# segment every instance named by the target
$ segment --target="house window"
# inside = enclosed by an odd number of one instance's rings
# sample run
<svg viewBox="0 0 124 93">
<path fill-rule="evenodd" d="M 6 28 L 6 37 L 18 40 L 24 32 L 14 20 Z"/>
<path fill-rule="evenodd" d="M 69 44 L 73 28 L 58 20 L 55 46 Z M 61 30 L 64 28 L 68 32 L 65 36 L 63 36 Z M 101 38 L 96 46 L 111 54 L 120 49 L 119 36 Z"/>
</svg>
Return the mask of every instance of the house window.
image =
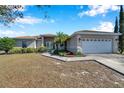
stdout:
<svg viewBox="0 0 124 93">
<path fill-rule="evenodd" d="M 23 40 L 22 43 L 22 48 L 27 48 L 27 44 L 25 40 Z"/>
<path fill-rule="evenodd" d="M 53 47 L 53 43 L 51 41 L 47 41 L 46 40 L 45 45 L 48 49 L 52 49 Z"/>
</svg>

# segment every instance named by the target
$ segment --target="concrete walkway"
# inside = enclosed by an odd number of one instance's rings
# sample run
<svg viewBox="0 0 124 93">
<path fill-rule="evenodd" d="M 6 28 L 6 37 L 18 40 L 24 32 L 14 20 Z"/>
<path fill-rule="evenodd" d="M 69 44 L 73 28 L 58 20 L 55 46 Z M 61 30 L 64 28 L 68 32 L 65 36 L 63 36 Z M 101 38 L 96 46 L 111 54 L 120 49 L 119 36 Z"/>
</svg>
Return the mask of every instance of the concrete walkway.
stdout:
<svg viewBox="0 0 124 93">
<path fill-rule="evenodd" d="M 64 57 L 48 54 L 50 53 L 42 53 L 42 55 L 48 57 L 52 58 L 66 62 L 78 61 L 82 61 L 85 60 L 83 61 L 88 60 L 94 60 L 91 56 L 91 59 L 89 56 L 83 57 Z"/>
<path fill-rule="evenodd" d="M 49 57 L 63 61 L 67 62 L 76 61 L 80 61 L 93 60 L 97 61 L 97 62 L 102 64 L 120 73 L 124 75 L 124 55 L 114 54 L 90 54 L 85 57 L 63 57 L 52 55 L 51 55 L 48 53 L 44 53 L 41 55 Z"/>
</svg>

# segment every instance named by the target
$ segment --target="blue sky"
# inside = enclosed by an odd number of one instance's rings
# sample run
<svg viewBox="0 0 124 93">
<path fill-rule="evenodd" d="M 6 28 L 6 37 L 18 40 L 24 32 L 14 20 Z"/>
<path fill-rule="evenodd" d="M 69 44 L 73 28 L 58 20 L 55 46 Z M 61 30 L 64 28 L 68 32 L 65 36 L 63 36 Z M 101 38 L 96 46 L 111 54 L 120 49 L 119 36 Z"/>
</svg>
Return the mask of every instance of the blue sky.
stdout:
<svg viewBox="0 0 124 93">
<path fill-rule="evenodd" d="M 11 37 L 19 36 L 24 35 L 22 36 L 31 35 L 37 35 L 49 33 L 52 34 L 57 34 L 55 33 L 61 31 L 63 32 L 70 35 L 74 32 L 76 31 L 83 30 L 97 30 L 101 31 L 112 32 L 113 30 L 114 25 L 115 21 L 115 17 L 118 16 L 119 12 L 119 6 L 111 5 L 104 6 L 98 5 L 89 5 L 91 6 L 85 5 L 79 5 L 69 6 L 71 5 L 66 6 L 62 5 L 64 6 L 59 5 L 55 6 L 52 5 L 50 8 L 45 8 L 42 10 L 39 9 L 33 6 L 24 6 L 24 9 L 19 9 L 24 13 L 24 17 L 23 19 L 19 19 L 14 23 L 16 24 L 11 24 L 11 27 L 5 27 L 1 25 L 0 26 L 0 37 L 8 36 Z M 48 13 L 49 18 L 45 19 L 44 16 L 44 11 L 47 11 Z"/>
</svg>

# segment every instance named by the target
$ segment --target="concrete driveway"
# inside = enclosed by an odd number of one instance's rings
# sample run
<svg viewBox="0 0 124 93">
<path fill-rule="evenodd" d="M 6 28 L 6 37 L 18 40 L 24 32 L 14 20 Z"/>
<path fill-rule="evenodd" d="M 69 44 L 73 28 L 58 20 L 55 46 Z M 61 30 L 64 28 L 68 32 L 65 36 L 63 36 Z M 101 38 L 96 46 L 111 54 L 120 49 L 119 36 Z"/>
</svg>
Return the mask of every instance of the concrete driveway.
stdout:
<svg viewBox="0 0 124 93">
<path fill-rule="evenodd" d="M 111 60 L 115 62 L 124 64 L 124 55 L 116 54 L 88 54 L 88 56 L 99 57 L 100 57 Z"/>
<path fill-rule="evenodd" d="M 88 54 L 87 56 L 92 58 L 99 62 L 100 63 L 105 65 L 123 74 L 124 74 L 124 55 L 116 54 Z"/>
</svg>

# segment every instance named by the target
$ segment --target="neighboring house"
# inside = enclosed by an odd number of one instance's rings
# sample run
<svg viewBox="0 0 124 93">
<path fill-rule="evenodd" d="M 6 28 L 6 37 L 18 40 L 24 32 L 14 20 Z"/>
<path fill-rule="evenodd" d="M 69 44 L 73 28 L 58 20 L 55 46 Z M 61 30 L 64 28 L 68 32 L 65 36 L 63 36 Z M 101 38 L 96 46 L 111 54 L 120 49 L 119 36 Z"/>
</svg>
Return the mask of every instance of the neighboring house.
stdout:
<svg viewBox="0 0 124 93">
<path fill-rule="evenodd" d="M 107 32 L 93 31 L 85 30 L 81 30 L 83 31 L 78 31 L 72 34 L 70 38 L 70 39 L 67 40 L 67 50 L 73 52 L 73 53 L 80 52 L 81 52 L 85 54 L 90 53 L 116 53 L 118 50 L 118 41 L 119 35 L 122 35 L 119 33 Z M 36 48 L 41 46 L 45 46 L 49 49 L 51 49 L 55 48 L 54 41 L 55 35 L 49 34 L 44 34 L 46 35 L 34 36 L 27 36 L 17 37 L 15 38 L 16 42 L 16 46 L 19 47 L 31 47 Z"/>
</svg>

